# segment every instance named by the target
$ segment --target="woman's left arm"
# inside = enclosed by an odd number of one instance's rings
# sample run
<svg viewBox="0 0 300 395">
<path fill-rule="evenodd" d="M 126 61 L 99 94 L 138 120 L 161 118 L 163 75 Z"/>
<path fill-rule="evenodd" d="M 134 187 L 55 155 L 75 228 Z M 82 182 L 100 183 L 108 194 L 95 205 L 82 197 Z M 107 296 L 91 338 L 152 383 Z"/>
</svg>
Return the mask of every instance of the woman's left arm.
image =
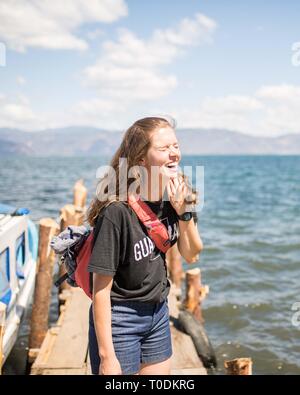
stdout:
<svg viewBox="0 0 300 395">
<path fill-rule="evenodd" d="M 179 228 L 178 249 L 180 253 L 187 263 L 193 263 L 197 261 L 199 253 L 203 250 L 203 244 L 198 231 L 197 227 L 194 222 L 193 217 L 190 221 L 185 221 L 179 220 Z M 182 215 L 186 210 L 186 204 L 185 199 L 188 194 L 188 190 L 186 185 L 184 182 L 180 183 L 178 179 L 170 179 L 168 186 L 167 185 L 170 202 L 178 215 Z"/>
<path fill-rule="evenodd" d="M 194 263 L 199 259 L 199 254 L 203 248 L 203 244 L 201 239 L 196 225 L 193 219 L 189 220 L 190 221 L 185 221 L 179 220 L 179 236 L 177 244 L 178 244 L 178 249 L 180 253 L 187 263 Z"/>
</svg>

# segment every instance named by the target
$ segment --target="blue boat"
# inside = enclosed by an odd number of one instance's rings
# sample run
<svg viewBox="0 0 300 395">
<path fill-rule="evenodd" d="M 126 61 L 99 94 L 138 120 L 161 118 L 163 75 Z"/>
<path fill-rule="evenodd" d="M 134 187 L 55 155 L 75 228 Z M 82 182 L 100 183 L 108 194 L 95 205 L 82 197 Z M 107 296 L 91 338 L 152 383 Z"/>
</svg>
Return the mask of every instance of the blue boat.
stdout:
<svg viewBox="0 0 300 395">
<path fill-rule="evenodd" d="M 4 335 L 2 341 L 2 349 L 3 355 L 2 364 L 4 363 L 12 348 L 17 338 L 19 329 L 25 310 L 29 307 L 32 297 L 34 289 L 38 250 L 38 234 L 36 226 L 29 218 L 29 210 L 25 209 L 18 209 L 4 204 L 0 204 L 0 301 L 2 308 L 5 308 L 6 314 L 4 329 Z"/>
</svg>

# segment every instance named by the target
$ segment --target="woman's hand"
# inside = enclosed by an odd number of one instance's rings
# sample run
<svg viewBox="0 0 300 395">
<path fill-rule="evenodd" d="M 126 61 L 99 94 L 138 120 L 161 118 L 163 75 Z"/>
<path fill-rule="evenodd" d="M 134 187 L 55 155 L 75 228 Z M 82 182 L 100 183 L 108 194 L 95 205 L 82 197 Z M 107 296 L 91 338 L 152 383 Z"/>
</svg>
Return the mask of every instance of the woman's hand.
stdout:
<svg viewBox="0 0 300 395">
<path fill-rule="evenodd" d="M 116 356 L 111 357 L 101 358 L 101 362 L 99 368 L 99 375 L 121 375 L 122 373 L 121 367 L 119 362 Z"/>
<path fill-rule="evenodd" d="M 183 179 L 181 181 L 177 178 L 170 178 L 170 179 L 167 185 L 167 189 L 170 201 L 171 204 L 177 213 L 178 215 L 182 215 L 186 210 L 187 202 L 186 204 L 186 199 L 189 195 L 189 191 L 187 186 Z"/>
</svg>

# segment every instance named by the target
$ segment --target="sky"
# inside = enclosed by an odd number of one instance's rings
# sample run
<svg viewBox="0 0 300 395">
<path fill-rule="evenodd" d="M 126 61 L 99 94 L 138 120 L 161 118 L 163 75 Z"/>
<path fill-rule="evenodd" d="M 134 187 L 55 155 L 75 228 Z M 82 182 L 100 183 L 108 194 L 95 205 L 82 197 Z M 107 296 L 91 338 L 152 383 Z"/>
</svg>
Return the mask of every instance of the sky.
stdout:
<svg viewBox="0 0 300 395">
<path fill-rule="evenodd" d="M 258 136 L 275 136 L 300 132 L 300 2 L 296 0 L 267 0 L 263 2 L 256 0 L 40 0 L 0 0 L 0 126 L 32 131 L 69 126 L 91 126 L 109 130 L 125 130 L 137 119 L 150 115 L 168 114 L 176 118 L 178 128 L 221 128 Z"/>
</svg>

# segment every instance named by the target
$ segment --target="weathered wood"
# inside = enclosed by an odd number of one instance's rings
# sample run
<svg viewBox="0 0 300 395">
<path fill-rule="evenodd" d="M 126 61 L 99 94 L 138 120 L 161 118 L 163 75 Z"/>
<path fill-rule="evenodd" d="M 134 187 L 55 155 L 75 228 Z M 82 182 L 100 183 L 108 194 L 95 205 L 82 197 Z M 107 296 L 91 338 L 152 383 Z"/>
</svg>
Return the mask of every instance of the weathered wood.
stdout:
<svg viewBox="0 0 300 395">
<path fill-rule="evenodd" d="M 229 360 L 225 361 L 224 364 L 226 370 L 226 374 L 229 375 L 252 375 L 252 362 L 251 358 L 235 358 L 237 359 Z"/>
<path fill-rule="evenodd" d="M 193 342 L 190 336 L 180 331 L 173 326 L 171 326 L 172 345 L 173 353 L 171 361 L 171 369 L 196 368 L 203 368 L 203 365 L 200 360 L 195 349 Z"/>
<path fill-rule="evenodd" d="M 27 359 L 27 360 L 29 364 L 33 363 L 38 356 L 39 354 L 40 348 L 31 348 L 28 350 Z"/>
<path fill-rule="evenodd" d="M 65 311 L 60 314 L 58 321 L 55 326 L 51 327 L 48 331 L 40 349 L 39 350 L 38 355 L 34 363 L 31 368 L 31 372 L 30 374 L 34 375 L 41 374 L 44 368 L 47 364 L 47 362 L 52 351 L 59 331 L 63 324 L 65 315 Z M 69 293 L 69 299 L 66 300 L 65 307 L 67 308 L 69 304 L 71 299 L 72 293 Z"/>
<path fill-rule="evenodd" d="M 5 327 L 6 313 L 6 306 L 4 303 L 0 302 L 0 376 L 2 373 L 2 364 L 4 359 L 3 352 L 3 340 Z"/>
<path fill-rule="evenodd" d="M 176 296 L 176 292 L 174 292 L 176 289 L 175 285 L 172 284 L 168 298 L 168 302 L 169 314 L 171 318 L 176 320 L 178 319 L 180 302 L 178 301 Z M 172 324 L 172 319 L 171 322 Z"/>
<path fill-rule="evenodd" d="M 42 375 L 86 375 L 86 367 L 84 367 L 82 368 L 76 369 L 72 368 L 58 369 L 42 369 L 35 374 Z"/>
<path fill-rule="evenodd" d="M 200 369 L 201 374 L 206 374 L 206 370 L 203 366 L 202 362 L 199 358 L 191 337 L 186 334 L 178 329 L 173 324 L 173 320 L 177 321 L 179 313 L 178 304 L 177 298 L 174 292 L 175 286 L 172 285 L 169 295 L 168 300 L 169 312 L 170 316 L 171 332 L 172 345 L 173 353 L 171 361 L 171 374 L 177 374 L 174 371 L 186 369 Z"/>
<path fill-rule="evenodd" d="M 80 288 L 72 288 L 71 297 L 67 300 L 63 318 L 60 317 L 59 324 L 54 327 L 54 331 L 49 330 L 46 338 L 39 355 L 32 367 L 31 374 L 43 374 L 42 371 L 47 370 L 55 370 L 86 369 L 86 365 L 88 346 L 88 312 L 91 301 Z"/>
<path fill-rule="evenodd" d="M 34 298 L 30 326 L 31 326 L 29 342 L 29 349 L 35 349 L 40 347 L 44 339 L 48 329 L 49 307 L 50 308 L 53 271 L 55 256 L 54 252 L 50 248 L 50 240 L 59 232 L 59 226 L 52 218 L 45 218 L 39 221 L 39 237 L 38 260 L 36 280 L 35 285 Z"/>
<path fill-rule="evenodd" d="M 87 189 L 84 185 L 83 179 L 79 179 L 75 184 L 73 189 L 74 197 L 73 203 L 76 208 L 79 208 L 84 209 L 85 207 L 87 196 Z"/>
<path fill-rule="evenodd" d="M 87 357 L 86 368 L 86 375 L 92 375 L 91 364 L 89 353 L 88 353 Z"/>
<path fill-rule="evenodd" d="M 178 319 L 181 327 L 191 338 L 198 355 L 205 367 L 216 367 L 217 363 L 214 351 L 209 339 L 203 326 L 204 320 L 202 314 L 201 303 L 205 298 L 209 291 L 208 286 L 202 286 L 201 281 L 201 272 L 199 268 L 197 268 L 186 271 L 186 297 L 183 303 L 183 309 L 181 309 Z"/>
<path fill-rule="evenodd" d="M 184 302 L 184 306 L 188 311 L 192 313 L 199 322 L 203 323 L 204 321 L 202 314 L 201 303 L 205 298 L 209 292 L 209 286 L 202 286 L 201 281 L 201 273 L 199 268 L 195 268 L 187 271 L 186 274 L 186 297 Z"/>
<path fill-rule="evenodd" d="M 205 368 L 184 368 L 182 369 L 172 369 L 171 371 L 171 375 L 207 375 L 207 372 Z"/>
<path fill-rule="evenodd" d="M 60 210 L 61 224 L 61 232 L 65 229 L 70 225 L 74 225 L 78 226 L 83 224 L 84 216 L 84 211 L 82 208 L 78 208 L 72 204 L 67 204 Z"/>
<path fill-rule="evenodd" d="M 70 297 L 72 292 L 71 287 L 69 289 L 65 290 L 59 294 L 59 299 L 60 301 L 65 303 L 69 298 Z"/>
<path fill-rule="evenodd" d="M 88 347 L 88 313 L 91 302 L 81 289 L 75 288 L 70 303 L 65 312 L 64 322 L 58 335 L 52 352 L 47 363 L 53 368 L 82 368 L 86 360 Z"/>
<path fill-rule="evenodd" d="M 181 309 L 179 314 L 178 321 L 180 325 L 184 332 L 190 336 L 192 340 L 197 353 L 205 367 L 209 368 L 217 366 L 217 363 L 215 353 L 202 323 L 197 319 L 195 317 L 192 313 L 185 309 Z"/>
<path fill-rule="evenodd" d="M 178 249 L 177 244 L 173 246 L 167 251 L 166 258 L 167 265 L 171 282 L 175 285 L 176 288 L 174 290 L 177 296 L 181 296 L 181 285 L 184 274 L 182 266 L 181 256 Z"/>
</svg>

